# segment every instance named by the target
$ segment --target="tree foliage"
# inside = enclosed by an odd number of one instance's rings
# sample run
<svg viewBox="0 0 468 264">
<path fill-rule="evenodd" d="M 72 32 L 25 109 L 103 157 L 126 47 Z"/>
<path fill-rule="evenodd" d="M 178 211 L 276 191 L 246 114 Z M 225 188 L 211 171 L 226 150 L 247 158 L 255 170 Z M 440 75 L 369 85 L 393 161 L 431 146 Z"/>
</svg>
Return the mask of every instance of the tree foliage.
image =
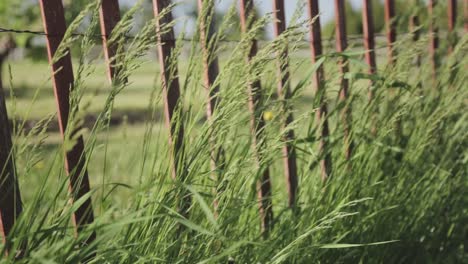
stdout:
<svg viewBox="0 0 468 264">
<path fill-rule="evenodd" d="M 409 28 L 409 23 L 411 16 L 416 15 L 418 16 L 422 27 L 427 29 L 428 21 L 427 5 L 423 0 L 414 0 L 410 1 L 406 0 L 397 0 L 395 3 L 395 7 L 397 30 L 399 32 L 408 32 Z M 350 3 L 350 1 L 345 1 L 346 30 L 349 35 L 359 34 L 363 34 L 362 13 L 362 9 L 355 9 Z M 372 0 L 372 10 L 375 32 L 385 32 L 384 6 L 383 2 L 380 0 Z M 434 12 L 438 22 L 437 26 L 443 30 L 447 28 L 447 1 L 438 1 L 438 6 Z M 323 34 L 323 38 L 329 38 L 334 36 L 335 30 L 335 20 L 332 20 L 324 25 Z M 463 18 L 462 9 L 464 1 L 458 0 L 458 22 L 462 24 Z"/>
</svg>

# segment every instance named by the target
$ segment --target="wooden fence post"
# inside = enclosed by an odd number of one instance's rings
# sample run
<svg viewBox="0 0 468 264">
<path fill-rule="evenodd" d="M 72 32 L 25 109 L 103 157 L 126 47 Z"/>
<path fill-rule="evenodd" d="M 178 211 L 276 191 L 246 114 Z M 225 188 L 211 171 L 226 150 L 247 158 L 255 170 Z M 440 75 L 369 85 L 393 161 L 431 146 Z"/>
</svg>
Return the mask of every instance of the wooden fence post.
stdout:
<svg viewBox="0 0 468 264">
<path fill-rule="evenodd" d="M 416 42 L 418 41 L 420 37 L 420 33 L 421 29 L 417 28 L 420 26 L 418 14 L 413 14 L 410 18 L 409 24 L 409 28 L 413 35 L 413 41 Z M 420 67 L 421 61 L 420 55 L 418 54 L 417 53 L 416 62 L 416 66 L 419 67 Z M 414 5 L 418 5 L 418 1 L 416 0 L 414 0 L 413 3 Z"/>
<path fill-rule="evenodd" d="M 213 34 L 214 26 L 211 16 L 214 12 L 214 0 L 198 0 L 199 17 L 200 21 L 199 20 L 200 43 L 202 48 L 204 84 L 209 96 L 207 106 L 207 118 L 211 127 L 214 121 L 213 116 L 215 110 L 219 103 L 219 84 L 214 84 L 219 73 L 218 58 L 212 51 L 215 50 L 210 45 L 210 41 Z M 220 171 L 221 173 L 224 169 L 224 151 L 222 147 L 217 147 L 213 135 L 210 135 L 211 155 L 210 163 L 212 172 L 211 171 L 211 176 L 216 186 L 219 180 Z M 218 202 L 215 196 L 214 205 L 215 210 L 217 213 Z M 214 194 L 217 195 L 216 189 Z M 214 133 L 212 129 L 211 134 Z"/>
<path fill-rule="evenodd" d="M 457 13 L 457 0 L 448 0 L 448 11 L 447 9 L 448 15 L 448 23 L 449 43 L 449 48 L 448 52 L 450 55 L 453 51 L 456 41 L 457 35 L 455 29 L 456 25 Z"/>
<path fill-rule="evenodd" d="M 66 31 L 66 25 L 63 7 L 61 0 L 40 0 L 40 5 L 44 28 L 47 35 L 47 47 L 49 62 L 52 67 L 52 78 L 58 110 L 58 118 L 60 131 L 64 141 L 69 120 L 69 109 L 70 111 L 69 98 L 70 92 L 73 88 L 74 80 L 70 53 L 68 51 L 65 55 L 58 59 L 54 57 Z M 84 149 L 84 143 L 81 135 L 76 138 L 75 145 L 65 153 L 65 169 L 70 181 L 69 189 L 72 203 L 89 193 L 90 189 L 88 174 L 85 166 L 86 160 Z M 94 221 L 94 217 L 91 199 L 89 196 L 77 209 L 73 214 L 72 220 L 74 224 L 76 236 L 88 225 Z M 95 232 L 93 232 L 86 240 L 85 245 L 88 245 L 94 241 L 96 236 Z M 80 128 L 72 128 L 73 130 L 70 137 Z"/>
<path fill-rule="evenodd" d="M 429 47 L 432 66 L 434 84 L 436 80 L 436 79 L 438 63 L 437 51 L 439 42 L 438 35 L 438 28 L 435 24 L 435 19 L 434 8 L 436 7 L 437 1 L 435 0 L 429 0 L 428 6 L 428 10 L 430 23 L 429 22 L 430 42 L 430 49 Z"/>
<path fill-rule="evenodd" d="M 282 152 L 285 170 L 285 176 L 287 184 L 288 196 L 288 203 L 289 207 L 293 208 L 296 206 L 298 183 L 296 151 L 292 141 L 295 139 L 294 130 L 289 128 L 284 137 L 285 143 L 283 147 Z M 291 98 L 289 65 L 288 56 L 288 48 L 286 44 L 284 48 L 278 55 L 278 69 L 277 69 L 279 78 L 278 85 L 278 96 L 281 101 L 282 99 L 283 107 L 283 112 L 287 114 L 285 121 L 282 128 L 284 129 L 294 121 L 292 113 L 287 101 Z M 273 7 L 276 20 L 274 24 L 274 29 L 276 37 L 282 34 L 286 28 L 286 24 L 284 0 L 273 0 Z"/>
<path fill-rule="evenodd" d="M 375 44 L 374 29 L 374 23 L 372 11 L 372 0 L 363 0 L 362 18 L 363 24 L 364 42 L 364 46 L 366 50 L 365 55 L 366 61 L 369 67 L 369 74 L 375 74 L 376 72 Z M 374 98 L 374 93 L 372 89 L 369 89 L 368 96 L 370 102 Z M 373 85 L 373 82 L 370 83 Z"/>
<path fill-rule="evenodd" d="M 394 65 L 396 57 L 395 54 L 394 48 L 394 44 L 396 40 L 396 24 L 394 20 L 395 14 L 394 4 L 394 0 L 385 0 L 384 13 L 385 11 L 385 21 L 387 38 L 388 56 L 388 62 L 390 65 Z"/>
<path fill-rule="evenodd" d="M 341 80 L 340 101 L 345 104 L 344 108 L 342 112 L 342 116 L 344 131 L 345 156 L 348 161 L 351 157 L 353 148 L 353 143 L 351 139 L 351 107 L 347 106 L 348 102 L 346 102 L 349 96 L 348 87 L 349 89 L 349 81 L 343 76 L 349 71 L 347 61 L 344 57 L 341 57 L 339 62 L 340 66 L 340 70 L 342 75 Z M 336 31 L 336 48 L 338 52 L 344 52 L 347 47 L 347 41 L 346 24 L 345 9 L 344 0 L 335 0 L 335 9 Z"/>
<path fill-rule="evenodd" d="M 177 64 L 171 65 L 171 61 L 176 59 L 173 52 L 175 48 L 175 38 L 173 28 L 165 28 L 173 21 L 172 12 L 170 11 L 162 15 L 162 13 L 165 9 L 169 8 L 171 4 L 171 0 L 153 0 L 153 8 L 155 17 L 157 17 L 156 29 L 158 36 L 158 45 L 157 49 L 161 73 L 163 93 L 164 102 L 165 122 L 169 132 L 169 143 L 172 160 L 171 176 L 174 180 L 179 179 L 183 182 L 186 177 L 184 158 L 184 127 L 181 120 L 177 120 L 177 113 L 180 102 L 180 90 Z M 189 195 L 183 194 L 179 207 L 182 215 L 187 216 L 191 201 Z"/>
<path fill-rule="evenodd" d="M 328 112 L 327 105 L 325 101 L 326 94 L 323 83 L 324 81 L 324 69 L 322 65 L 314 72 L 313 85 L 313 89 L 315 96 L 319 96 L 319 108 L 316 112 L 316 120 L 318 127 L 319 142 L 318 151 L 320 157 L 322 157 L 320 161 L 321 175 L 322 182 L 324 181 L 331 175 L 332 161 L 331 155 L 328 151 L 328 146 L 329 128 L 327 116 Z M 310 27 L 310 36 L 311 40 L 310 44 L 311 52 L 311 60 L 314 65 L 322 54 L 322 49 L 321 26 L 319 14 L 319 0 L 308 0 L 309 13 L 310 19 L 317 18 Z"/>
<path fill-rule="evenodd" d="M 104 54 L 106 59 L 107 65 L 108 80 L 112 83 L 114 78 L 118 73 L 118 70 L 115 66 L 115 58 L 118 47 L 117 48 L 116 42 L 109 46 L 109 38 L 113 29 L 120 20 L 120 10 L 118 0 L 102 0 L 100 8 L 100 24 L 103 46 Z"/>
<path fill-rule="evenodd" d="M 261 83 L 258 77 L 254 77 L 254 79 L 249 81 L 248 91 L 248 105 L 250 113 L 250 122 L 252 137 L 252 146 L 255 154 L 258 168 L 261 167 L 262 154 L 262 149 L 265 144 L 265 139 L 264 130 L 265 124 L 260 107 L 262 96 Z M 271 183 L 269 169 L 267 166 L 263 171 L 262 178 L 259 179 L 257 183 L 257 190 L 262 231 L 267 236 L 273 220 L 273 214 L 271 198 Z M 240 0 L 240 15 L 241 29 L 244 34 L 248 32 L 254 22 L 255 17 L 253 0 Z M 255 38 L 252 38 L 248 55 L 246 59 L 249 64 L 251 60 L 257 53 L 257 42 Z"/>
<path fill-rule="evenodd" d="M 13 149 L 9 123 L 6 106 L 6 99 L 2 85 L 0 85 L 0 235 L 7 254 L 11 245 L 7 239 L 11 231 L 16 220 L 22 211 L 22 204 L 16 173 L 13 154 Z M 0 70 L 0 84 L 2 83 L 1 76 L 1 67 Z"/>
<path fill-rule="evenodd" d="M 464 30 L 467 34 L 468 30 L 468 0 L 464 0 Z"/>
</svg>

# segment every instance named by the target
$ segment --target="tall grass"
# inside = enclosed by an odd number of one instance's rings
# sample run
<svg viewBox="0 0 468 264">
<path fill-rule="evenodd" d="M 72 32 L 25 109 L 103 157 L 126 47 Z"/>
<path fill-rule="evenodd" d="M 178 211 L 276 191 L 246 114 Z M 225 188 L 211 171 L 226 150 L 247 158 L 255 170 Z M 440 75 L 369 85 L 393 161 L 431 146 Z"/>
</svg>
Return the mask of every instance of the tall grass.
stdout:
<svg viewBox="0 0 468 264">
<path fill-rule="evenodd" d="M 94 263 L 221 263 L 233 260 L 237 263 L 458 263 L 466 260 L 468 211 L 466 190 L 468 131 L 467 96 L 468 36 L 460 38 L 454 52 L 443 60 L 434 84 L 427 58 L 428 38 L 413 43 L 410 36 L 402 37 L 397 44 L 398 56 L 395 66 L 379 65 L 378 74 L 368 76 L 358 48 L 339 54 L 330 52 L 318 61 L 326 67 L 326 101 L 331 107 L 328 119 L 331 126 L 330 147 L 326 150 L 333 158 L 332 174 L 326 183 L 322 183 L 318 163 L 316 130 L 318 125 L 314 119 L 319 100 L 310 96 L 312 71 L 316 68 L 300 49 L 306 28 L 298 15 L 282 36 L 263 45 L 254 59 L 247 66 L 245 61 L 250 39 L 257 36 L 258 30 L 271 20 L 270 16 L 263 17 L 235 44 L 223 42 L 223 32 L 232 25 L 236 10 L 231 8 L 213 41 L 215 53 L 221 58 L 220 74 L 215 83 L 220 85 L 219 102 L 211 123 L 206 122 L 204 111 L 208 96 L 202 85 L 202 57 L 197 40 L 187 44 L 180 36 L 172 63 L 186 61 L 186 69 L 180 75 L 182 98 L 177 122 L 185 126 L 185 150 L 182 157 L 185 177 L 174 180 L 170 177 L 172 163 L 167 142 L 168 130 L 158 122 L 163 118 L 161 85 L 158 72 L 147 103 L 150 114 L 140 133 L 130 134 L 131 127 L 109 128 L 114 101 L 131 83 L 116 81 L 109 87 L 109 95 L 94 126 L 82 132 L 86 142 L 96 220 L 75 238 L 69 219 L 81 200 L 72 205 L 68 204 L 67 181 L 63 167 L 63 152 L 73 139 L 54 147 L 44 145 L 45 127 L 53 118 L 47 117 L 28 133 L 16 131 L 15 152 L 25 209 L 12 233 L 13 250 L 26 247 L 18 263 L 76 263 L 95 253 Z M 81 45 L 72 102 L 71 124 L 81 124 L 86 108 L 80 102 L 87 86 L 87 78 L 95 70 L 87 55 L 96 43 L 92 36 L 97 23 L 97 5 L 90 5 L 68 30 L 73 32 L 85 18 L 92 22 L 84 38 L 69 37 L 62 46 Z M 125 37 L 138 6 L 124 16 L 113 36 L 113 41 L 126 44 L 116 57 L 122 68 L 117 79 L 124 80 L 143 64 L 146 53 L 156 45 L 155 23 L 150 20 L 131 41 Z M 257 78 L 262 80 L 264 94 L 261 109 L 274 117 L 266 121 L 264 150 L 258 167 L 251 145 L 247 99 L 248 81 Z M 298 134 L 293 143 L 298 155 L 299 182 L 298 209 L 293 212 L 288 206 L 281 159 L 282 138 L 289 128 Z M 267 166 L 271 171 L 273 188 L 274 226 L 268 237 L 262 237 L 256 195 L 256 182 Z M 277 77 L 275 52 L 283 49 L 287 43 L 293 58 L 291 83 L 294 96 L 286 102 L 290 107 L 285 108 L 275 95 Z M 353 109 L 351 136 L 356 148 L 348 162 L 344 156 L 343 133 L 339 112 L 348 105 Z M 350 99 L 343 104 L 338 102 L 339 77 L 337 65 L 340 56 L 346 56 L 350 64 Z M 210 176 L 210 141 L 225 149 L 225 163 L 215 182 Z M 190 194 L 192 202 L 187 216 L 177 211 L 181 195 Z M 282 109 L 291 109 L 296 121 L 282 130 Z M 367 102 L 367 90 L 370 80 L 374 80 L 375 99 Z M 81 245 L 94 230 L 98 234 L 95 244 Z M 423 57 L 422 67 L 416 67 L 413 60 L 417 53 Z M 3 250 L 1 262 L 13 262 L 15 253 L 6 256 Z M 217 215 L 213 210 L 213 200 L 219 202 Z M 396 122 L 401 122 L 401 131 L 396 130 Z M 40 161 L 44 169 L 35 169 Z M 370 133 L 374 125 L 377 133 Z"/>
</svg>

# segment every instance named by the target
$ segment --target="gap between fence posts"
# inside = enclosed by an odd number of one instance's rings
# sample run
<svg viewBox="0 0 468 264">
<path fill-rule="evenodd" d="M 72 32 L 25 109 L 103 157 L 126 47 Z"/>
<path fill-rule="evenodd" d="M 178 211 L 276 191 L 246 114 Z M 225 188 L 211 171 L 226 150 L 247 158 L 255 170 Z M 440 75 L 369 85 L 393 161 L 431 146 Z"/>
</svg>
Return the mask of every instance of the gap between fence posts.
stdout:
<svg viewBox="0 0 468 264">
<path fill-rule="evenodd" d="M 219 68 L 217 55 L 213 53 L 214 49 L 213 44 L 211 40 L 214 33 L 214 23 L 212 14 L 214 13 L 214 0 L 198 0 L 199 20 L 199 27 L 200 41 L 202 52 L 202 60 L 203 68 L 204 86 L 208 93 L 207 113 L 207 117 L 210 127 L 210 156 L 211 176 L 215 184 L 215 188 L 214 192 L 215 198 L 213 202 L 216 216 L 218 211 L 218 199 L 217 201 L 218 192 L 217 188 L 220 181 L 220 176 L 223 172 L 225 163 L 224 150 L 216 141 L 214 134 L 217 130 L 213 130 L 214 124 L 213 115 L 219 103 L 219 84 L 215 83 L 219 73 Z"/>
<path fill-rule="evenodd" d="M 61 0 L 40 0 L 40 5 L 42 18 L 45 31 L 47 35 L 47 47 L 49 62 L 52 67 L 52 78 L 57 105 L 59 126 L 63 141 L 70 140 L 64 137 L 76 138 L 75 144 L 69 151 L 65 150 L 65 169 L 70 181 L 69 188 L 72 203 L 89 193 L 90 189 L 88 174 L 85 166 L 86 161 L 83 138 L 81 135 L 76 135 L 80 128 L 68 128 L 70 107 L 70 92 L 73 88 L 74 80 L 70 53 L 68 52 L 59 59 L 55 58 L 56 53 L 66 31 L 66 25 L 63 7 Z M 75 211 L 72 218 L 75 229 L 75 236 L 82 232 L 86 226 L 92 223 L 94 219 L 91 197 L 89 197 Z M 88 245 L 92 243 L 96 237 L 96 233 L 93 231 L 83 244 Z M 68 130 L 73 129 L 73 131 Z"/>
<path fill-rule="evenodd" d="M 278 58 L 278 67 L 277 72 L 279 80 L 278 81 L 278 96 L 282 103 L 282 109 L 286 116 L 281 129 L 288 129 L 283 137 L 284 143 L 282 152 L 284 167 L 284 171 L 287 184 L 288 198 L 288 203 L 289 207 L 296 208 L 298 187 L 298 179 L 296 155 L 296 151 L 293 142 L 295 138 L 294 131 L 293 129 L 288 127 L 294 120 L 288 100 L 291 98 L 290 77 L 288 56 L 288 47 L 286 43 L 283 49 L 277 54 Z M 286 30 L 286 24 L 284 0 L 273 0 L 273 8 L 275 16 L 274 28 L 275 36 L 278 37 Z"/>
<path fill-rule="evenodd" d="M 250 113 L 250 122 L 252 138 L 252 147 L 254 152 L 257 165 L 260 170 L 262 169 L 262 157 L 266 139 L 265 134 L 265 122 L 263 118 L 261 109 L 262 97 L 262 90 L 260 78 L 255 76 L 252 80 L 250 80 L 247 88 L 248 98 L 248 105 Z M 262 232 L 266 237 L 272 227 L 273 218 L 273 214 L 271 196 L 271 185 L 270 172 L 268 167 L 265 167 L 262 172 L 261 178 L 257 181 L 257 191 L 261 221 Z M 240 0 L 240 15 L 241 29 L 243 34 L 246 34 L 250 29 L 255 20 L 254 5 L 253 0 Z M 257 42 L 255 38 L 252 38 L 250 42 L 249 51 L 245 61 L 249 64 L 253 57 L 255 57 L 257 53 Z"/>
<path fill-rule="evenodd" d="M 165 25 L 170 25 L 173 19 L 171 10 L 167 11 L 171 4 L 171 0 L 153 0 L 153 6 L 154 14 L 157 19 L 156 26 L 158 46 L 157 49 L 162 82 L 164 104 L 165 120 L 166 126 L 169 131 L 169 145 L 172 162 L 171 173 L 172 179 L 180 182 L 184 182 L 186 178 L 187 174 L 185 170 L 184 155 L 184 127 L 180 115 L 180 87 L 178 75 L 178 68 L 177 63 L 171 65 L 171 60 L 177 59 L 174 55 L 175 44 L 174 31 L 172 26 L 164 29 Z M 187 216 L 191 201 L 189 194 L 182 191 L 182 196 L 179 203 L 178 208 L 182 215 Z"/>
<path fill-rule="evenodd" d="M 324 181 L 332 174 L 332 159 L 328 149 L 329 132 L 328 117 L 328 110 L 325 98 L 326 98 L 326 93 L 324 85 L 324 68 L 321 64 L 313 74 L 313 88 L 314 96 L 318 97 L 319 103 L 318 101 L 319 107 L 316 111 L 317 134 L 319 135 L 318 149 L 319 157 L 321 157 L 320 161 L 321 177 L 322 181 Z M 319 6 L 319 0 L 308 0 L 309 14 L 311 20 L 315 18 L 315 20 L 310 26 L 310 36 L 311 60 L 313 64 L 317 63 L 318 58 L 322 55 L 322 47 L 321 28 Z"/>
<path fill-rule="evenodd" d="M 349 97 L 349 81 L 345 78 L 345 74 L 349 71 L 348 61 L 344 57 L 340 57 L 339 65 L 342 76 L 341 77 L 340 102 L 345 106 L 341 113 L 344 130 L 345 158 L 350 161 L 353 149 L 353 143 L 351 137 L 351 124 L 352 122 L 350 102 L 348 101 Z M 347 48 L 346 18 L 345 13 L 345 7 L 344 0 L 335 0 L 335 8 L 336 30 L 336 48 L 338 52 L 344 52 Z"/>
</svg>

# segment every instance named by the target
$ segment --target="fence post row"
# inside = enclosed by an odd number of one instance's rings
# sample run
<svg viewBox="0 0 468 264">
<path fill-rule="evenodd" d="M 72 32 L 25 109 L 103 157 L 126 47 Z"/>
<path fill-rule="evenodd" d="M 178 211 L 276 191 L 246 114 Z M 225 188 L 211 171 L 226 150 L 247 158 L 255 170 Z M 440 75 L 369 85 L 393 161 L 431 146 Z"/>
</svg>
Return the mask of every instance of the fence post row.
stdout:
<svg viewBox="0 0 468 264">
<path fill-rule="evenodd" d="M 7 255 L 10 245 L 7 239 L 11 231 L 16 220 L 22 212 L 22 203 L 16 175 L 10 129 L 6 106 L 6 100 L 3 87 L 0 85 L 0 235 L 3 245 L 5 245 L 6 253 Z M 2 70 L 0 67 L 0 75 Z M 0 77 L 0 83 L 1 85 L 1 75 Z"/>
<path fill-rule="evenodd" d="M 320 157 L 324 157 L 320 159 L 321 177 L 322 181 L 324 181 L 331 175 L 332 160 L 331 155 L 328 151 L 329 126 L 327 117 L 328 111 L 325 99 L 326 95 L 323 83 L 324 83 L 324 69 L 322 65 L 313 73 L 313 89 L 315 96 L 319 96 L 319 108 L 316 112 L 316 122 L 318 127 L 319 141 L 318 152 Z M 317 18 L 310 27 L 310 36 L 311 60 L 314 65 L 318 59 L 322 54 L 322 49 L 321 26 L 319 13 L 319 0 L 308 0 L 308 3 L 310 19 Z"/>
<path fill-rule="evenodd" d="M 116 43 L 109 44 L 109 38 L 113 29 L 120 20 L 120 12 L 118 0 L 102 0 L 100 8 L 100 25 L 103 45 L 103 49 L 107 64 L 108 79 L 112 83 L 118 74 L 119 69 L 116 68 L 116 55 L 118 48 Z"/>
<path fill-rule="evenodd" d="M 288 190 L 288 203 L 289 207 L 294 208 L 296 205 L 296 199 L 298 184 L 296 153 L 293 143 L 295 137 L 293 129 L 288 129 L 283 139 L 285 143 L 282 150 L 284 169 Z M 288 57 L 288 49 L 287 45 L 278 53 L 278 69 L 277 69 L 279 78 L 278 83 L 278 98 L 282 101 L 283 111 L 287 115 L 282 127 L 283 130 L 288 127 L 294 120 L 287 101 L 291 97 L 289 64 Z M 274 29 L 275 34 L 278 38 L 286 29 L 286 24 L 284 0 L 273 0 L 273 8 L 275 16 Z"/>
<path fill-rule="evenodd" d="M 173 20 L 171 9 L 167 13 L 163 13 L 171 6 L 171 0 L 153 0 L 153 4 L 154 16 L 157 18 L 156 23 L 157 39 L 158 43 L 157 50 L 160 67 L 162 83 L 164 103 L 165 120 L 166 126 L 169 131 L 169 144 L 172 161 L 171 175 L 174 180 L 184 181 L 186 177 L 184 158 L 184 127 L 182 123 L 178 124 L 177 120 L 178 116 L 177 112 L 180 102 L 180 88 L 177 62 L 171 66 L 171 60 L 176 59 L 173 52 L 175 48 L 175 40 L 173 27 L 165 28 L 165 25 L 170 25 Z M 182 215 L 187 216 L 191 201 L 190 197 L 184 193 L 179 202 L 178 209 Z"/>
<path fill-rule="evenodd" d="M 213 0 L 198 0 L 199 22 L 200 42 L 202 50 L 202 58 L 204 82 L 204 86 L 208 94 L 207 113 L 207 117 L 210 127 L 214 124 L 213 115 L 219 103 L 218 98 L 220 89 L 219 84 L 214 84 L 219 73 L 218 59 L 216 54 L 213 53 L 214 49 L 212 41 L 211 42 L 214 31 L 215 23 L 213 14 L 215 9 Z M 210 156 L 211 176 L 215 184 L 214 196 L 215 194 L 214 205 L 215 211 L 217 212 L 218 203 L 217 199 L 218 193 L 216 189 L 220 180 L 219 178 L 224 169 L 224 150 L 222 146 L 217 146 L 217 143 L 214 137 L 215 130 L 211 128 L 210 135 L 210 147 L 211 145 Z"/>
<path fill-rule="evenodd" d="M 68 52 L 59 59 L 55 58 L 56 52 L 64 36 L 66 30 L 66 26 L 63 7 L 61 0 L 40 0 L 40 5 L 44 28 L 47 36 L 47 47 L 49 62 L 52 67 L 52 78 L 58 110 L 58 119 L 60 131 L 64 141 L 69 120 L 69 112 L 70 108 L 69 101 L 70 90 L 73 89 L 74 80 L 70 53 Z M 84 150 L 84 143 L 81 135 L 76 138 L 76 142 L 71 150 L 66 151 L 65 156 L 65 168 L 66 172 L 69 177 L 69 188 L 72 203 L 87 194 L 90 190 L 88 175 L 85 165 L 86 161 Z M 89 196 L 77 209 L 73 214 L 72 220 L 74 224 L 76 237 L 85 227 L 94 221 L 94 217 L 91 199 Z M 94 241 L 96 235 L 93 231 L 85 243 L 89 244 Z M 73 128 L 72 134 L 79 130 L 79 128 Z"/>
<path fill-rule="evenodd" d="M 252 145 L 256 158 L 257 166 L 261 169 L 262 153 L 262 149 L 265 144 L 265 122 L 262 116 L 261 106 L 262 98 L 262 91 L 261 82 L 258 77 L 252 77 L 255 79 L 249 81 L 247 92 L 248 94 L 248 105 L 250 113 L 250 122 L 252 138 Z M 261 228 L 264 235 L 268 235 L 273 219 L 273 214 L 271 198 L 271 185 L 270 172 L 267 166 L 263 171 L 262 176 L 257 182 L 257 190 L 261 223 Z M 253 0 L 240 0 L 240 19 L 242 32 L 246 34 L 249 30 L 255 21 L 254 5 Z M 246 60 L 248 64 L 257 53 L 257 40 L 253 37 L 250 43 L 249 52 Z"/>
<path fill-rule="evenodd" d="M 341 79 L 340 100 L 343 105 L 344 103 L 344 108 L 342 111 L 342 119 L 344 131 L 345 156 L 348 161 L 351 157 L 353 148 L 353 144 L 351 138 L 351 108 L 348 104 L 347 100 L 349 96 L 348 87 L 349 89 L 349 84 L 348 79 L 346 79 L 344 75 L 349 71 L 347 61 L 344 57 L 341 57 L 339 62 L 341 74 L 342 74 Z M 344 52 L 347 47 L 347 41 L 346 24 L 345 9 L 344 0 L 335 0 L 336 33 L 336 48 L 338 52 Z"/>
<path fill-rule="evenodd" d="M 170 8 L 171 0 L 153 0 L 154 15 L 159 18 L 156 25 L 158 37 L 158 54 L 161 71 L 166 125 L 170 131 L 169 142 L 172 160 L 171 173 L 172 178 L 183 180 L 186 174 L 183 162 L 184 150 L 184 127 L 175 121 L 180 100 L 180 90 L 177 65 L 172 68 L 170 61 L 174 59 L 175 40 L 173 28 L 162 28 L 174 21 L 170 11 L 161 16 L 163 9 Z M 74 80 L 70 53 L 66 52 L 61 58 L 55 58 L 57 50 L 64 37 L 66 29 L 62 0 L 39 0 L 42 18 L 47 40 L 48 59 L 52 67 L 52 77 L 58 112 L 58 119 L 61 136 L 64 141 L 67 135 L 77 133 L 80 128 L 68 128 L 70 109 L 70 93 L 73 88 Z M 8 253 L 9 245 L 7 239 L 18 216 L 22 210 L 20 194 L 15 172 L 10 129 L 6 109 L 4 92 L 2 88 L 0 95 L 0 235 Z M 219 84 L 215 83 L 219 73 L 218 58 L 213 54 L 210 39 L 213 33 L 214 21 L 209 21 L 214 10 L 214 2 L 210 0 L 198 0 L 200 23 L 200 38 L 202 51 L 204 72 L 204 85 L 208 92 L 207 114 L 208 122 L 213 123 L 213 114 L 218 104 Z M 83 137 L 78 135 L 75 146 L 65 152 L 65 169 L 69 179 L 69 190 L 72 203 L 91 191 L 86 166 Z M 323 82 L 324 78 L 324 69 L 321 65 L 314 74 L 314 94 L 319 97 L 319 108 L 316 115 L 318 125 L 320 162 L 322 180 L 326 180 L 331 173 L 332 158 L 327 151 L 329 132 Z M 120 69 L 116 67 L 117 44 L 109 44 L 109 36 L 120 19 L 119 0 L 103 0 L 100 9 L 100 20 L 104 52 L 108 66 L 108 77 L 111 82 L 115 81 Z M 261 160 L 261 149 L 265 141 L 263 132 L 265 124 L 259 106 L 261 102 L 261 84 L 259 79 L 255 77 L 248 84 L 249 108 L 251 115 L 251 127 L 254 150 L 259 167 Z M 294 131 L 290 128 L 284 137 L 283 157 L 289 197 L 288 205 L 292 207 L 296 206 L 298 182 L 296 155 L 292 142 L 294 138 Z M 369 65 L 369 74 L 376 73 L 375 42 L 371 0 L 363 0 L 362 14 L 366 63 Z M 258 183 L 258 195 L 263 233 L 267 234 L 272 227 L 273 217 L 271 197 L 271 184 L 269 171 L 267 167 Z M 287 114 L 283 129 L 294 121 L 286 102 L 291 96 L 289 80 L 288 49 L 286 45 L 278 54 L 278 96 L 284 102 L 283 109 Z M 345 57 L 340 57 L 341 82 L 340 100 L 345 106 L 342 113 L 347 160 L 351 157 L 353 146 L 351 138 L 351 108 L 348 104 L 348 81 L 344 76 L 348 71 L 348 65 Z M 317 17 L 310 29 L 311 47 L 311 59 L 314 64 L 322 54 L 321 33 L 318 0 L 308 0 L 309 14 L 311 19 Z M 395 65 L 395 53 L 396 29 L 394 0 L 385 0 L 384 5 L 389 65 Z M 336 32 L 336 48 L 338 52 L 344 52 L 347 46 L 345 7 L 344 0 L 335 0 Z M 95 221 L 90 197 L 73 213 L 73 222 L 76 237 L 88 225 Z M 430 53 L 435 81 L 437 67 L 438 29 L 435 23 L 434 10 L 437 0 L 429 0 L 428 9 L 430 24 Z M 214 180 L 219 180 L 217 176 L 224 166 L 224 153 L 222 147 L 218 146 L 214 140 L 214 131 L 210 131 L 211 158 L 210 163 Z M 240 17 L 243 34 L 247 33 L 254 20 L 254 0 L 240 0 Z M 455 31 L 457 6 L 457 0 L 448 0 L 449 53 L 453 52 L 456 35 Z M 273 0 L 276 20 L 274 24 L 275 35 L 280 36 L 286 29 L 284 0 Z M 410 20 L 410 27 L 414 33 L 414 40 L 419 40 L 418 17 L 414 14 Z M 257 52 L 257 42 L 253 37 L 246 61 L 250 62 Z M 464 29 L 468 32 L 468 0 L 464 0 Z M 191 200 L 186 196 L 181 200 L 183 212 L 186 216 Z M 96 233 L 92 232 L 84 244 L 90 244 L 96 239 Z M 373 91 L 369 90 L 369 101 L 374 97 Z M 215 211 L 218 205 L 215 197 Z"/>
</svg>

